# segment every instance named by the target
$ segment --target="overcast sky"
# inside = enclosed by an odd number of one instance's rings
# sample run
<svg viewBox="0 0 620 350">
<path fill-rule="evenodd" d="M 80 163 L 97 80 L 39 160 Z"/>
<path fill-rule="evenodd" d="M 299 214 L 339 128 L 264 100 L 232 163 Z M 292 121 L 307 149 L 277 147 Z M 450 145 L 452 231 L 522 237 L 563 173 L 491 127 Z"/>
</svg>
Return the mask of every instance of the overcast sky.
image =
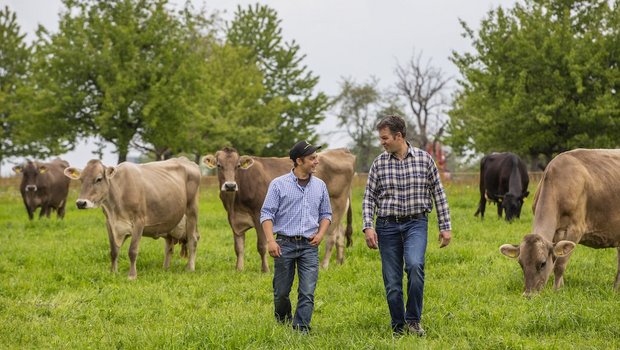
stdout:
<svg viewBox="0 0 620 350">
<path fill-rule="evenodd" d="M 295 40 L 300 46 L 302 53 L 306 55 L 304 62 L 320 79 L 318 89 L 332 96 L 337 94 L 342 77 L 350 77 L 359 82 L 367 81 L 371 76 L 378 78 L 380 87 L 387 88 L 395 83 L 394 69 L 397 63 L 406 63 L 412 56 L 414 51 L 423 55 L 423 63 L 431 59 L 431 65 L 442 70 L 445 77 L 458 77 L 458 71 L 449 60 L 452 51 L 463 52 L 470 50 L 470 42 L 463 37 L 459 19 L 463 20 L 471 27 L 477 29 L 480 22 L 490 10 L 498 7 L 511 8 L 518 0 L 376 0 L 270 0 L 258 2 L 276 10 L 282 22 L 283 35 L 286 41 Z M 22 31 L 28 33 L 30 40 L 39 23 L 52 32 L 57 31 L 59 14 L 62 7 L 61 0 L 0 0 L 2 7 L 8 5 L 17 15 Z M 207 11 L 218 10 L 223 12 L 223 19 L 230 20 L 238 4 L 245 7 L 258 1 L 213 0 L 209 1 L 193 0 L 195 7 L 200 8 L 205 4 Z M 73 165 L 83 167 L 89 159 L 94 158 L 86 144 L 80 144 L 77 151 L 61 156 Z M 347 139 L 343 134 L 330 136 L 323 133 L 322 140 L 332 147 L 346 146 Z M 113 147 L 109 147 L 103 159 L 105 164 L 116 164 L 116 157 Z M 334 130 L 336 124 L 333 117 L 328 117 L 318 130 Z M 11 166 L 3 165 L 2 175 L 6 175 Z M 184 0 L 171 1 L 181 4 Z"/>
</svg>

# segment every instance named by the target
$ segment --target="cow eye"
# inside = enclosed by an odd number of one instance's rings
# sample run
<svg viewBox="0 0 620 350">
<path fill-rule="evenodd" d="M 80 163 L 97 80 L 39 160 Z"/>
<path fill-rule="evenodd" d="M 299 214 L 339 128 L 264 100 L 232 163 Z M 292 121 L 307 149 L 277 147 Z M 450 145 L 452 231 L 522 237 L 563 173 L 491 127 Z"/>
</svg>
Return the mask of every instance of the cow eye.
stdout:
<svg viewBox="0 0 620 350">
<path fill-rule="evenodd" d="M 222 168 L 222 165 L 219 163 L 217 163 L 216 167 L 217 165 L 217 168 Z"/>
<path fill-rule="evenodd" d="M 99 176 L 95 179 L 95 183 L 98 183 L 102 181 L 102 177 L 100 176 Z"/>
<path fill-rule="evenodd" d="M 546 261 L 543 261 L 540 265 L 539 270 L 543 269 L 546 265 Z"/>
</svg>

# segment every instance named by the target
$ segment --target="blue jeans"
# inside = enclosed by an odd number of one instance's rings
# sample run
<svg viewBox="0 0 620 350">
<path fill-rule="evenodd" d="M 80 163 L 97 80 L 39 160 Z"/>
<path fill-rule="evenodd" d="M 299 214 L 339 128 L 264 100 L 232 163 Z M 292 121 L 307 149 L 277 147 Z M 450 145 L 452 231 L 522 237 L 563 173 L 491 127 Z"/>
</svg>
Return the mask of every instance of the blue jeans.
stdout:
<svg viewBox="0 0 620 350">
<path fill-rule="evenodd" d="M 279 322 L 287 322 L 291 320 L 291 303 L 289 297 L 295 274 L 295 268 L 297 265 L 299 283 L 298 284 L 298 301 L 295 316 L 292 320 L 292 324 L 294 328 L 309 329 L 314 306 L 314 292 L 317 284 L 319 267 L 318 247 L 313 246 L 306 240 L 293 241 L 279 238 L 275 240 L 281 246 L 281 256 L 274 258 L 274 275 L 273 282 L 274 294 L 275 316 Z"/>
<path fill-rule="evenodd" d="M 428 218 L 421 218 L 402 223 L 396 223 L 377 218 L 376 223 L 376 229 L 382 265 L 382 272 L 388 305 L 391 317 L 392 328 L 396 330 L 401 329 L 407 323 L 420 322 L 423 305 L 424 275 L 425 252 L 427 244 L 428 224 Z M 403 298 L 403 262 L 407 277 L 407 299 L 405 308 Z"/>
</svg>

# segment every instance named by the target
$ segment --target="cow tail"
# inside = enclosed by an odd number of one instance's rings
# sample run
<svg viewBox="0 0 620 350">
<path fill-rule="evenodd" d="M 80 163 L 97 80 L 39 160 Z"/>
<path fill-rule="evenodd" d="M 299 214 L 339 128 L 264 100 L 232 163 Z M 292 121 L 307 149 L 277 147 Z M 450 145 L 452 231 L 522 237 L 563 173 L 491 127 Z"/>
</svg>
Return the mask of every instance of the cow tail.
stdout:
<svg viewBox="0 0 620 350">
<path fill-rule="evenodd" d="M 347 224 L 345 232 L 346 242 L 346 247 L 348 247 L 352 246 L 352 235 L 353 231 L 352 226 L 352 213 L 351 200 L 350 196 L 348 200 L 347 219 Z"/>
</svg>

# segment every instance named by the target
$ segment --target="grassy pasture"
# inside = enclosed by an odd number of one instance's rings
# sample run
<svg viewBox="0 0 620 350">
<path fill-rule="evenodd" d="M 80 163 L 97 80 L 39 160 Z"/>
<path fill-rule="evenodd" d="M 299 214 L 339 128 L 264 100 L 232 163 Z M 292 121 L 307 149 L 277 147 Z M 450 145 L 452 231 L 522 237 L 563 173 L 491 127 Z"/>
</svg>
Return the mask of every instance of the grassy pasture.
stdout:
<svg viewBox="0 0 620 350">
<path fill-rule="evenodd" d="M 109 273 L 109 252 L 104 216 L 101 210 L 78 211 L 73 204 L 78 194 L 77 183 L 72 186 L 65 221 L 41 220 L 28 221 L 15 180 L 1 179 L 0 187 L 0 349 L 393 349 L 620 349 L 620 328 L 619 295 L 611 290 L 617 264 L 615 249 L 599 250 L 578 246 L 566 271 L 564 289 L 554 293 L 550 282 L 545 291 L 532 299 L 522 298 L 522 275 L 517 263 L 500 255 L 498 248 L 502 243 L 516 243 L 528 232 L 532 221 L 531 196 L 527 201 L 520 221 L 510 224 L 496 219 L 495 206 L 488 207 L 484 223 L 473 217 L 477 202 L 477 186 L 473 184 L 446 184 L 453 220 L 453 241 L 447 249 L 438 249 L 436 218 L 431 216 L 427 256 L 425 306 L 422 322 L 428 334 L 424 339 L 408 336 L 393 339 L 389 326 L 389 317 L 382 284 L 378 251 L 366 249 L 360 229 L 363 181 L 356 181 L 354 204 L 354 246 L 347 249 L 345 265 L 337 266 L 333 257 L 330 269 L 321 271 L 318 283 L 312 335 L 303 336 L 275 323 L 272 317 L 271 274 L 261 274 L 254 230 L 246 236 L 246 271 L 236 272 L 232 236 L 213 179 L 205 179 L 201 192 L 199 227 L 201 237 L 194 274 L 184 271 L 185 261 L 178 257 L 178 247 L 169 271 L 162 270 L 164 241 L 147 238 L 142 239 L 138 261 L 138 280 L 128 281 L 127 241 L 122 247 L 118 274 Z"/>
</svg>

